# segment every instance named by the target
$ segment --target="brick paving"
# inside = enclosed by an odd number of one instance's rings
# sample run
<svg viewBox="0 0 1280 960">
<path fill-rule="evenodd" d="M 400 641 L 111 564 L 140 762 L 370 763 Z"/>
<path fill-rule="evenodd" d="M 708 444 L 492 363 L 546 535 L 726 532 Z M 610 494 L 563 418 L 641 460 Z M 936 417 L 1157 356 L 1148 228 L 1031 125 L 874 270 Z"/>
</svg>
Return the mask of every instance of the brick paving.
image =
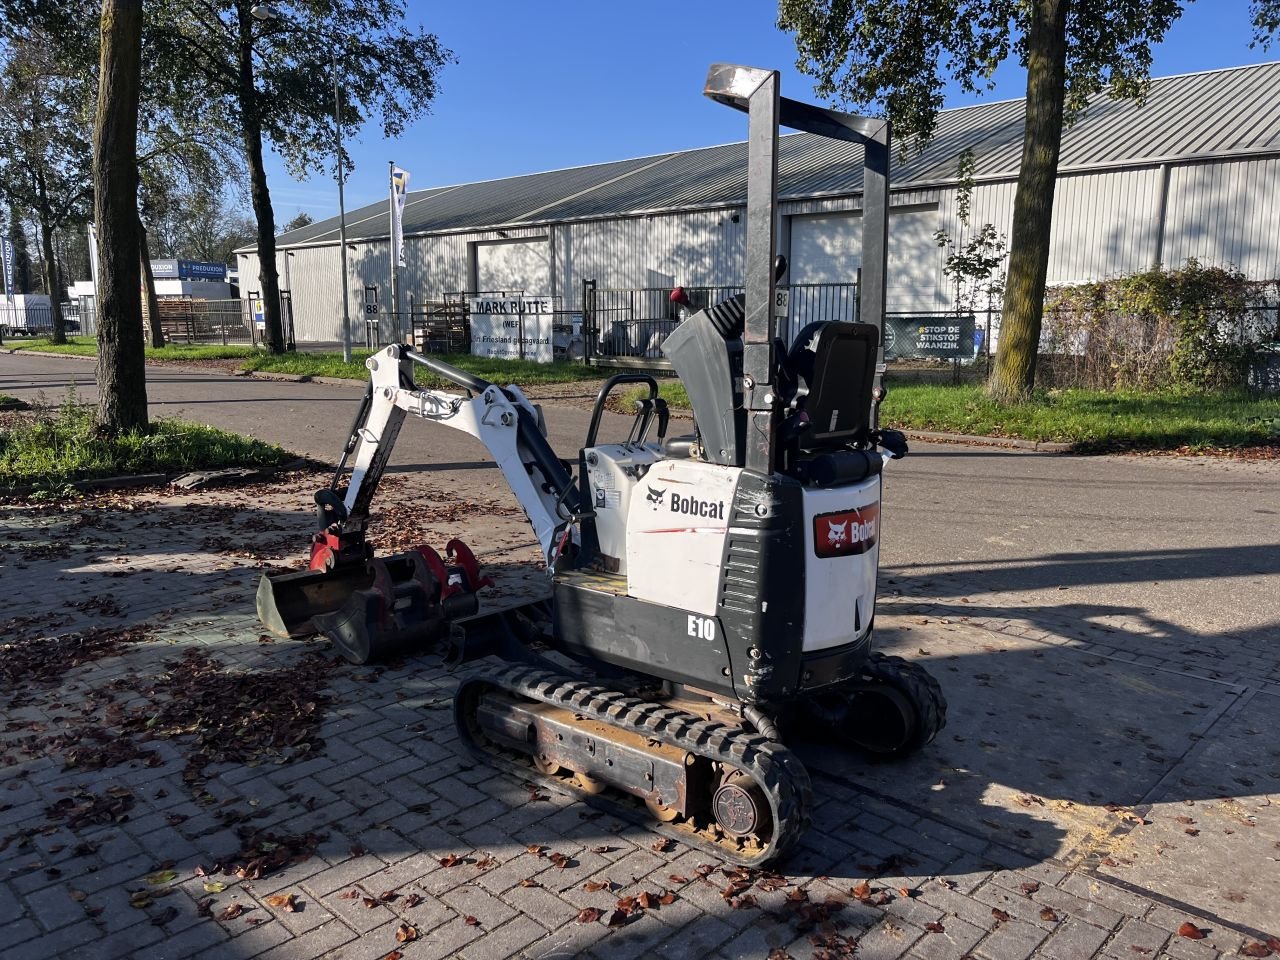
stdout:
<svg viewBox="0 0 1280 960">
<path fill-rule="evenodd" d="M 797 852 L 779 867 L 786 886 L 750 890 L 755 904 L 729 905 L 719 864 L 677 842 L 660 853 L 644 828 L 478 763 L 459 749 L 448 704 L 457 677 L 430 654 L 375 668 L 333 663 L 322 642 L 265 642 L 253 614 L 253 589 L 264 565 L 298 563 L 309 530 L 311 477 L 292 477 L 270 486 L 177 496 L 157 492 L 91 499 L 67 509 L 37 504 L 0 506 L 4 546 L 0 624 L 13 648 L 95 627 L 144 626 L 146 636 L 101 659 L 72 649 L 64 672 L 0 685 L 0 958 L 154 958 L 507 958 L 961 958 L 1202 958 L 1237 955 L 1247 944 L 1280 932 L 1280 752 L 1280 666 L 1273 636 L 1203 636 L 1195 643 L 1142 617 L 1088 618 L 1072 607 L 1026 606 L 1016 594 L 969 596 L 970 584 L 886 571 L 877 629 L 886 648 L 928 661 L 951 700 L 950 726 L 924 754 L 900 766 L 876 766 L 834 751 L 801 750 L 815 783 L 815 822 Z M 199 717 L 179 736 L 119 732 L 122 715 L 160 716 L 159 685 L 185 656 L 211 657 L 217 673 L 273 676 L 305 662 L 324 672 L 315 745 L 257 750 L 244 761 L 196 763 Z M 501 576 L 507 596 L 539 589 L 527 532 L 517 519 L 483 505 L 467 511 L 424 479 L 391 478 L 398 500 L 416 503 L 420 537 L 437 545 L 461 532 Z M 235 859 L 248 829 L 266 846 L 313 838 L 298 855 L 254 878 L 214 871 Z M 671 891 L 676 897 L 612 930 L 605 924 L 620 896 Z M 128 742 L 146 755 L 90 770 L 75 750 Z M 237 704 L 229 701 L 222 723 L 234 738 Z M 603 919 L 579 923 L 580 910 L 595 907 Z M 299 708 L 281 688 L 281 716 Z M 1185 923 L 1204 934 L 1194 941 L 1178 934 Z M 853 893 L 865 880 L 872 893 L 864 903 Z"/>
</svg>

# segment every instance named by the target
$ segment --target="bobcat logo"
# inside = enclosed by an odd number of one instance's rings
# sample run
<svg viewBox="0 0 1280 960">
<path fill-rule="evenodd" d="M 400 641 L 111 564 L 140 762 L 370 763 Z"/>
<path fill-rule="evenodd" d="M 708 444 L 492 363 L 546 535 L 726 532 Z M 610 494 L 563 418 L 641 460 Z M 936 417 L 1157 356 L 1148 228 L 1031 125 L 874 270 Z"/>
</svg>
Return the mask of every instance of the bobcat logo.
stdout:
<svg viewBox="0 0 1280 960">
<path fill-rule="evenodd" d="M 849 522 L 847 519 L 844 523 L 837 525 L 833 523 L 828 526 L 828 542 L 830 546 L 839 547 L 845 545 L 848 539 L 848 530 Z"/>
<path fill-rule="evenodd" d="M 659 509 L 664 499 L 666 492 L 665 490 L 655 490 L 650 486 L 646 485 L 647 489 L 647 500 L 651 507 L 655 510 Z"/>
</svg>

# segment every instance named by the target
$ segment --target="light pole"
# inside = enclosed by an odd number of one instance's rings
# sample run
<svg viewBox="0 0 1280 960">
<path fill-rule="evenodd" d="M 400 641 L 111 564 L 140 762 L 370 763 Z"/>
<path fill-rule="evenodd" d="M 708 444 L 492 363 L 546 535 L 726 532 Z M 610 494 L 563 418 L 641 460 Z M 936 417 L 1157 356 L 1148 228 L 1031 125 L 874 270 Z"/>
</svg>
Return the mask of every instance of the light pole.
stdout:
<svg viewBox="0 0 1280 960">
<path fill-rule="evenodd" d="M 344 362 L 350 362 L 352 358 L 347 248 L 345 222 L 345 173 L 342 160 L 343 155 L 341 113 L 341 95 L 335 45 L 331 45 L 331 68 L 334 92 L 334 113 L 339 212 L 339 236 L 341 271 L 342 309 L 342 349 Z M 270 4 L 256 4 L 250 8 L 251 15 L 259 21 L 280 23 L 291 29 L 298 29 Z"/>
</svg>

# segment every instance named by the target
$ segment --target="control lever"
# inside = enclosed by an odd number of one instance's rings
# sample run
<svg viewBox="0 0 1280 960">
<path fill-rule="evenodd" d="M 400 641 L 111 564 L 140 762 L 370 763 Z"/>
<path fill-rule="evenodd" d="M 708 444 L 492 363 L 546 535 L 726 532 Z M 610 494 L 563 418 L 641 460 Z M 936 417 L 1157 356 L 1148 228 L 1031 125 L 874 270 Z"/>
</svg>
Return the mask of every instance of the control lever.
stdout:
<svg viewBox="0 0 1280 960">
<path fill-rule="evenodd" d="M 891 459 L 900 459 L 906 456 L 909 451 L 907 440 L 902 432 L 890 429 L 882 429 L 874 432 L 872 436 L 873 441 L 889 453 Z"/>
</svg>

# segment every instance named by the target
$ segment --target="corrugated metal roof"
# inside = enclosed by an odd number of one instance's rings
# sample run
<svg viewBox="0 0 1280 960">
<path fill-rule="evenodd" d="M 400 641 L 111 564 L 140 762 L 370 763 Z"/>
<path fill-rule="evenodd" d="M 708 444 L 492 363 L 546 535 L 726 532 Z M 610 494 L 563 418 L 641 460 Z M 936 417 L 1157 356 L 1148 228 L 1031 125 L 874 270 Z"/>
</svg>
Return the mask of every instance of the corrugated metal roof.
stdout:
<svg viewBox="0 0 1280 960">
<path fill-rule="evenodd" d="M 404 218 L 406 235 L 538 224 L 672 210 L 745 204 L 746 143 L 732 144 L 476 183 L 412 191 L 407 198 Z M 1280 62 L 1154 79 L 1144 104 L 1113 100 L 1102 94 L 1092 99 L 1083 118 L 1064 131 L 1060 162 L 1062 171 L 1227 155 L 1280 151 Z M 954 180 L 958 154 L 967 147 L 975 151 L 978 179 L 1016 176 L 1021 153 L 1025 101 L 1009 100 L 942 111 L 926 148 L 907 157 L 895 153 L 892 182 L 895 189 Z M 779 158 L 779 189 L 782 200 L 861 193 L 861 147 L 800 132 L 782 137 Z M 348 212 L 347 229 L 349 239 L 377 239 L 390 235 L 386 201 Z M 336 242 L 338 222 L 336 217 L 279 236 L 279 246 Z"/>
</svg>

